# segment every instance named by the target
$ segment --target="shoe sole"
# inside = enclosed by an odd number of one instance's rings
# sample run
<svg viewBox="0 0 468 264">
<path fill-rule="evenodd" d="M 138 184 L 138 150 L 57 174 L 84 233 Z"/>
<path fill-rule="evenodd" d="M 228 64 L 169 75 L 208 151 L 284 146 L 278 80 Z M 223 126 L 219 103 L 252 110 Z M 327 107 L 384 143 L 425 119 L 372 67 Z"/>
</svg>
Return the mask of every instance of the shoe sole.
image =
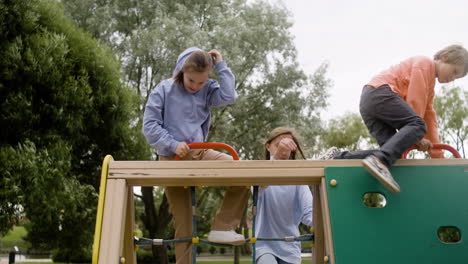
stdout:
<svg viewBox="0 0 468 264">
<path fill-rule="evenodd" d="M 390 179 L 383 177 L 379 174 L 374 172 L 372 168 L 372 166 L 367 160 L 363 160 L 362 163 L 364 168 L 375 178 L 383 185 L 389 190 L 395 193 L 400 193 L 400 187 L 396 181 L 392 178 L 393 179 Z"/>
</svg>

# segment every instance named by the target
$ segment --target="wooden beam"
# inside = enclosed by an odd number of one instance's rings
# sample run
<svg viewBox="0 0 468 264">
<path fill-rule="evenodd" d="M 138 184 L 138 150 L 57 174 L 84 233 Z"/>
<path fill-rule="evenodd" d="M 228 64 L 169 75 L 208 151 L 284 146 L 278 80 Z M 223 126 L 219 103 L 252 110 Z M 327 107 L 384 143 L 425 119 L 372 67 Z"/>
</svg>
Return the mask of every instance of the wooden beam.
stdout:
<svg viewBox="0 0 468 264">
<path fill-rule="evenodd" d="M 261 168 L 315 168 L 353 166 L 361 166 L 361 160 L 278 160 L 272 161 L 258 160 L 241 160 L 237 161 L 110 161 L 109 168 L 112 169 L 168 169 L 191 168 L 209 168 L 214 169 L 221 168 L 225 169 L 232 168 L 240 169 Z M 437 166 L 460 165 L 468 165 L 468 159 L 424 159 L 418 160 L 411 159 L 407 160 L 398 160 L 394 166 Z"/>
<path fill-rule="evenodd" d="M 321 180 L 320 190 L 321 206 L 322 210 L 323 222 L 323 227 L 325 239 L 325 247 L 326 255 L 328 256 L 330 264 L 335 264 L 335 257 L 333 245 L 333 242 L 331 226 L 330 214 L 329 210 L 327 190 L 326 185 L 328 184 L 326 181 L 325 177 Z"/>
<path fill-rule="evenodd" d="M 109 179 L 125 179 L 130 186 L 232 186 L 265 185 L 320 185 L 320 178 L 324 176 L 324 167 L 361 166 L 361 160 L 330 160 L 326 161 L 310 160 L 294 161 L 111 161 L 109 165 Z M 468 159 L 435 159 L 433 160 L 399 160 L 395 166 L 460 165 L 468 165 Z"/>
<path fill-rule="evenodd" d="M 123 249 L 123 240 L 125 221 L 125 217 L 127 206 L 127 195 L 128 188 L 124 179 L 107 180 L 107 187 L 105 200 L 102 230 L 102 234 L 100 242 L 99 255 L 99 264 L 120 263 L 120 259 Z"/>
<path fill-rule="evenodd" d="M 123 254 L 122 254 L 125 258 L 125 264 L 137 264 L 135 247 L 134 243 L 135 213 L 134 198 L 133 187 L 128 187 L 127 196 L 127 201 L 124 232 L 123 243 Z"/>
<path fill-rule="evenodd" d="M 190 169 L 168 170 L 161 169 L 157 170 L 151 169 L 144 170 L 134 169 L 130 171 L 111 170 L 108 179 L 126 179 L 129 185 L 144 186 L 236 186 L 259 185 L 302 185 L 304 184 L 311 185 L 320 183 L 320 179 L 324 174 L 323 168 L 315 168 L 311 169 L 299 168 L 286 168 L 266 169 L 261 169 L 240 170 L 232 169 Z"/>
<path fill-rule="evenodd" d="M 314 246 L 312 252 L 312 264 L 324 264 L 325 248 L 324 229 L 323 220 L 323 216 L 321 199 L 320 194 L 320 185 L 316 185 L 312 187 L 313 201 L 313 214 L 314 236 Z"/>
</svg>

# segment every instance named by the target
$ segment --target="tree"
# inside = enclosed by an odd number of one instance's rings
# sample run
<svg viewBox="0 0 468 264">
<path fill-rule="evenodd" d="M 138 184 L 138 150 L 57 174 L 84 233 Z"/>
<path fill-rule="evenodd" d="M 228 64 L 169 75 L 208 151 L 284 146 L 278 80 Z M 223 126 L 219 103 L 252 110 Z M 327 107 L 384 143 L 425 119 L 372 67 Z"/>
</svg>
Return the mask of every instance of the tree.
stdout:
<svg viewBox="0 0 468 264">
<path fill-rule="evenodd" d="M 179 53 L 189 46 L 197 46 L 206 50 L 213 48 L 220 50 L 236 77 L 236 86 L 239 97 L 235 105 L 217 109 L 213 114 L 209 139 L 228 143 L 236 147 L 245 159 L 259 158 L 262 152 L 260 147 L 262 139 L 271 129 L 279 125 L 290 125 L 304 133 L 309 145 L 313 145 L 320 130 L 320 121 L 319 110 L 326 106 L 328 95 L 327 90 L 332 83 L 325 76 L 328 65 L 323 63 L 312 76 L 306 75 L 300 68 L 297 62 L 295 48 L 290 31 L 289 13 L 282 8 L 262 1 L 248 3 L 244 0 L 186 1 L 182 2 L 162 0 L 150 0 L 142 1 L 122 0 L 118 1 L 64 0 L 64 5 L 68 13 L 76 22 L 113 48 L 121 59 L 126 83 L 135 89 L 143 97 L 141 111 L 151 91 L 160 80 L 171 77 Z"/>
<path fill-rule="evenodd" d="M 328 95 L 327 90 L 332 83 L 325 76 L 328 64 L 321 65 L 311 77 L 301 70 L 296 58 L 297 54 L 290 31 L 292 25 L 287 11 L 282 8 L 263 1 L 229 0 L 206 0 L 184 1 L 154 0 L 113 0 L 103 1 L 81 0 L 62 0 L 68 14 L 80 25 L 113 49 L 121 61 L 126 84 L 134 88 L 141 97 L 140 116 L 150 93 L 157 83 L 164 79 L 170 78 L 178 55 L 187 47 L 196 46 L 206 50 L 215 48 L 220 51 L 236 77 L 236 86 L 239 97 L 235 105 L 216 109 L 213 113 L 208 141 L 224 142 L 233 146 L 244 159 L 259 159 L 262 155 L 262 141 L 269 131 L 276 126 L 285 125 L 293 127 L 302 133 L 309 148 L 316 145 L 316 139 L 321 129 L 319 110 L 325 106 Z M 152 187 L 142 187 L 142 198 L 145 205 L 145 227 L 152 230 L 148 233 L 161 237 L 163 233 L 157 232 L 169 224 L 169 220 L 165 218 L 167 205 L 164 200 L 160 205 L 160 210 L 156 210 Z M 167 258 L 163 249 L 154 253 L 162 264 Z"/>
<path fill-rule="evenodd" d="M 135 122 L 139 101 L 134 92 L 121 83 L 120 66 L 111 50 L 102 45 L 68 19 L 56 1 L 48 0 L 0 1 L 0 70 L 0 127 L 9 129 L 0 129 L 0 158 L 1 168 L 0 189 L 5 190 L 0 193 L 0 233 L 5 233 L 23 216 L 29 219 L 28 230 L 28 240 L 36 247 L 49 249 L 58 248 L 56 255 L 67 261 L 89 257 L 94 221 L 101 162 L 105 154 L 112 153 L 115 158 L 140 158 L 148 156 L 143 139 Z"/>
<path fill-rule="evenodd" d="M 466 144 L 468 137 L 468 92 L 464 91 L 459 87 L 455 87 L 451 88 L 443 85 L 441 95 L 436 96 L 434 100 L 434 108 L 437 114 L 438 125 L 439 129 L 440 142 L 452 145 L 459 151 L 462 157 L 466 158 Z"/>
<path fill-rule="evenodd" d="M 363 122 L 361 116 L 355 113 L 348 113 L 335 119 L 330 120 L 327 127 L 321 137 L 322 144 L 326 148 L 334 146 L 339 148 L 348 150 L 350 151 L 362 149 L 378 148 L 375 140 L 370 135 L 367 128 Z"/>
</svg>

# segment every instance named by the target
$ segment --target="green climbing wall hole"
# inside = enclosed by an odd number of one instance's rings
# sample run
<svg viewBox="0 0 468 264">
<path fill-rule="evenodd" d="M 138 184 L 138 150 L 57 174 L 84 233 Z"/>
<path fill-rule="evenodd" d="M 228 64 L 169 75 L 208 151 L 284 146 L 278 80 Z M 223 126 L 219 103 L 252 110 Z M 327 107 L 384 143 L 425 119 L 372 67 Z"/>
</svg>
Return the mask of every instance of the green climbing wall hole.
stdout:
<svg viewBox="0 0 468 264">
<path fill-rule="evenodd" d="M 367 207 L 376 208 L 383 208 L 386 206 L 387 202 L 385 197 L 382 193 L 374 192 L 368 192 L 363 195 L 363 202 Z"/>
<path fill-rule="evenodd" d="M 438 237 L 442 242 L 451 244 L 458 243 L 461 241 L 461 233 L 460 229 L 454 226 L 440 226 L 437 232 Z"/>
</svg>

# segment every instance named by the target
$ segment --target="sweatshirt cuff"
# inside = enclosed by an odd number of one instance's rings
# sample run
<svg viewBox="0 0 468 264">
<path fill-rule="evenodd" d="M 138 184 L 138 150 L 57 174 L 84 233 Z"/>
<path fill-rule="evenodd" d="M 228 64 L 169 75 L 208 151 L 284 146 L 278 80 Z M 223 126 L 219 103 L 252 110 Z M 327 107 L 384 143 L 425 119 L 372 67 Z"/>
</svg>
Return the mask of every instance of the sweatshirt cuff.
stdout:
<svg viewBox="0 0 468 264">
<path fill-rule="evenodd" d="M 220 62 L 219 61 L 216 65 L 215 63 L 215 67 L 216 71 L 220 71 L 222 69 L 227 68 L 227 65 L 225 61 L 224 60 Z"/>
<path fill-rule="evenodd" d="M 171 141 L 171 142 L 169 146 L 169 150 L 174 153 L 175 156 L 177 145 L 178 147 L 179 142 L 175 140 Z"/>
</svg>

